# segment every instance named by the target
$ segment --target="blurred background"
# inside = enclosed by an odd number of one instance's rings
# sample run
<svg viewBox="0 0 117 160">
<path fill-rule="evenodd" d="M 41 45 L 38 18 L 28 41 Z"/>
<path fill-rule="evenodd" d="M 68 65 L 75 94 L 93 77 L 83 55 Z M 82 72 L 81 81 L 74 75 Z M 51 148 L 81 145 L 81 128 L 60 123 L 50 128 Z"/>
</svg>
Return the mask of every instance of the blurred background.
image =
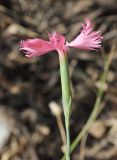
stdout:
<svg viewBox="0 0 117 160">
<path fill-rule="evenodd" d="M 115 52 L 107 78 L 106 88 L 102 103 L 103 109 L 98 118 L 90 129 L 86 144 L 82 148 L 82 143 L 78 145 L 72 155 L 72 160 L 85 160 L 117 160 L 117 76 L 117 55 L 116 50 L 112 49 L 117 45 L 117 0 L 35 0 L 0 0 L 0 160 L 60 160 L 63 154 L 63 144 L 58 125 L 61 126 L 61 117 L 63 119 L 63 114 L 61 104 L 61 94 L 59 68 L 58 56 L 56 52 L 50 53 L 41 57 L 27 59 L 19 50 L 19 42 L 28 38 L 41 37 L 39 38 L 47 39 L 47 31 L 51 32 L 56 31 L 62 33 L 68 41 L 72 40 L 80 31 L 82 23 L 86 17 L 91 19 L 95 25 L 95 29 L 101 31 L 104 37 L 102 51 L 98 52 L 92 52 L 80 51 L 76 49 L 71 49 L 69 52 L 69 65 L 72 82 L 74 104 L 73 102 L 73 110 L 70 123 L 71 127 L 71 140 L 72 142 L 86 122 L 93 108 L 96 99 L 97 83 L 104 68 L 104 54 L 108 56 L 109 52 Z M 54 114 L 52 110 L 54 106 L 58 107 Z M 64 140 L 64 131 L 63 133 L 63 142 Z"/>
</svg>

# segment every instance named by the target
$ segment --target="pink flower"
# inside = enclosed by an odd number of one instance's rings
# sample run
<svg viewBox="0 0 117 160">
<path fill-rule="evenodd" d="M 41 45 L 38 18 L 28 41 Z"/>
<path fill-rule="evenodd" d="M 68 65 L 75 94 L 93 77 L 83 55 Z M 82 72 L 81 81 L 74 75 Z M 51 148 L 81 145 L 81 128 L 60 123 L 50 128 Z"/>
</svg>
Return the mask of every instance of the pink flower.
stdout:
<svg viewBox="0 0 117 160">
<path fill-rule="evenodd" d="M 101 40 L 103 37 L 101 35 L 100 31 L 95 31 L 94 33 L 93 29 L 93 25 L 92 25 L 90 20 L 88 19 L 86 19 L 85 22 L 87 24 L 82 24 L 82 28 L 83 28 L 81 32 L 72 42 L 68 43 L 67 42 L 67 46 L 81 49 L 86 50 L 95 50 L 100 48 L 101 46 Z"/>
<path fill-rule="evenodd" d="M 54 49 L 53 45 L 49 42 L 41 39 L 29 39 L 26 41 L 21 41 L 20 44 L 21 47 L 20 50 L 23 50 L 25 54 L 25 56 L 29 57 L 38 56 L 42 55 L 46 53 L 54 50 Z"/>
<path fill-rule="evenodd" d="M 65 38 L 64 36 L 60 34 L 55 32 L 51 34 L 48 33 L 49 37 L 49 41 L 48 41 L 41 39 L 29 39 L 25 41 L 21 41 L 20 44 L 21 47 L 20 50 L 23 50 L 26 56 L 29 57 L 39 56 L 45 54 L 54 50 L 56 50 L 59 54 L 61 56 L 66 53 L 66 52 L 69 47 L 80 48 L 78 49 L 89 50 L 96 50 L 100 48 L 101 47 L 101 43 L 102 37 L 100 31 L 93 32 L 93 26 L 88 18 L 87 20 L 86 18 L 85 23 L 87 24 L 82 24 L 82 28 L 81 32 L 74 40 L 69 43 L 67 41 L 65 44 Z"/>
<path fill-rule="evenodd" d="M 65 37 L 62 35 L 58 33 L 54 32 L 55 33 L 49 34 L 48 32 L 49 38 L 50 41 L 46 41 L 42 39 L 29 39 L 25 41 L 21 41 L 20 44 L 21 47 L 20 50 L 23 50 L 26 56 L 29 57 L 39 56 L 47 53 L 51 51 L 55 50 L 59 53 L 62 54 L 66 52 L 67 46 L 65 44 Z"/>
</svg>

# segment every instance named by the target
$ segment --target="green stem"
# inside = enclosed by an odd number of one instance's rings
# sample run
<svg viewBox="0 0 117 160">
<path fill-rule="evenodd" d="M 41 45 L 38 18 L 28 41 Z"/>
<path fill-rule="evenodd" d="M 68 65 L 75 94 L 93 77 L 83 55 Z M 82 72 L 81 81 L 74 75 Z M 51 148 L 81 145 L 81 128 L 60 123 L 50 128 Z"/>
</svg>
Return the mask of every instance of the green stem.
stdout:
<svg viewBox="0 0 117 160">
<path fill-rule="evenodd" d="M 67 54 L 60 53 L 59 55 L 60 69 L 61 79 L 62 95 L 62 99 L 64 114 L 65 120 L 66 136 L 66 152 L 65 157 L 66 155 L 66 160 L 70 160 L 70 128 L 69 130 L 70 126 L 69 128 L 70 122 L 69 124 L 70 120 L 71 109 L 72 101 L 71 90 L 70 81 L 69 72 L 68 65 L 68 61 Z"/>
<path fill-rule="evenodd" d="M 67 122 L 65 123 L 66 131 L 66 136 L 67 140 L 66 153 L 66 160 L 70 160 L 70 133 L 69 122 Z"/>
<path fill-rule="evenodd" d="M 111 61 L 111 57 L 112 59 L 111 54 L 108 58 L 107 60 L 106 58 L 104 69 L 104 73 L 103 73 L 101 78 L 100 81 L 100 86 L 97 93 L 97 98 L 95 103 L 94 108 L 87 122 L 83 128 L 73 142 L 70 149 L 70 153 L 72 153 L 80 141 L 85 135 L 88 131 L 94 121 L 97 117 L 100 109 L 101 100 L 104 93 L 104 85 L 106 81 L 107 76 L 109 69 L 109 68 Z M 65 160 L 65 159 L 64 155 L 61 159 L 61 160 Z"/>
<path fill-rule="evenodd" d="M 65 110 L 68 111 L 69 111 L 69 110 L 71 106 L 72 105 L 68 103 L 71 103 L 71 90 L 70 79 L 69 72 L 68 63 L 68 59 L 67 54 L 62 55 L 64 56 L 59 56 L 60 70 L 61 80 L 62 94 L 62 99 L 64 110 L 65 108 L 64 113 L 66 114 Z"/>
<path fill-rule="evenodd" d="M 75 139 L 71 146 L 71 152 L 74 150 L 80 141 L 85 135 L 88 131 L 92 124 L 94 122 L 98 115 L 100 108 L 101 101 L 104 91 L 104 87 L 106 80 L 109 69 L 110 63 L 110 57 L 107 57 L 109 58 L 105 61 L 104 72 L 102 75 L 101 79 L 100 80 L 100 84 L 97 94 L 97 98 L 95 103 L 94 108 L 87 122 L 79 134 Z M 64 160 L 64 158 L 61 159 Z"/>
</svg>

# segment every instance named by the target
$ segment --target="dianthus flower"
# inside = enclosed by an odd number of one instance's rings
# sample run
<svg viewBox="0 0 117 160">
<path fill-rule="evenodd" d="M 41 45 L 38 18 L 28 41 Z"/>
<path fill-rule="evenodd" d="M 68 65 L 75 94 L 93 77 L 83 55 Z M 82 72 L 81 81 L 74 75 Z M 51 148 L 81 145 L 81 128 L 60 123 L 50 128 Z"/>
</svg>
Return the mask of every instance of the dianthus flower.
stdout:
<svg viewBox="0 0 117 160">
<path fill-rule="evenodd" d="M 90 19 L 86 19 L 85 22 L 85 24 L 82 24 L 82 28 L 81 32 L 73 41 L 69 42 L 65 42 L 65 37 L 59 33 L 55 32 L 51 34 L 49 32 L 49 41 L 44 40 L 39 38 L 29 39 L 25 41 L 21 41 L 20 44 L 21 47 L 20 50 L 23 50 L 25 54 L 25 56 L 29 57 L 33 57 L 42 55 L 55 50 L 59 53 L 60 56 L 62 56 L 62 54 L 65 54 L 69 47 L 72 47 L 84 50 L 96 50 L 100 48 L 101 47 L 101 43 L 102 37 L 100 31 L 93 31 L 94 26 L 91 23 Z"/>
<path fill-rule="evenodd" d="M 70 152 L 71 154 L 70 145 L 70 119 L 72 103 L 72 98 L 71 85 L 69 73 L 68 63 L 67 50 L 71 47 L 72 47 L 85 50 L 97 50 L 101 47 L 101 43 L 102 37 L 100 32 L 98 31 L 93 32 L 93 26 L 88 18 L 87 20 L 86 18 L 85 23 L 86 24 L 82 24 L 82 28 L 81 32 L 74 40 L 70 42 L 66 42 L 64 36 L 60 34 L 55 32 L 51 34 L 49 32 L 49 41 L 48 41 L 41 39 L 35 38 L 37 39 L 29 39 L 25 41 L 21 41 L 20 44 L 21 47 L 20 50 L 23 50 L 26 56 L 29 57 L 33 57 L 42 55 L 55 50 L 57 51 L 59 55 L 60 71 L 61 79 L 62 97 L 62 101 L 64 114 L 65 118 L 66 138 L 66 160 L 70 160 Z"/>
</svg>

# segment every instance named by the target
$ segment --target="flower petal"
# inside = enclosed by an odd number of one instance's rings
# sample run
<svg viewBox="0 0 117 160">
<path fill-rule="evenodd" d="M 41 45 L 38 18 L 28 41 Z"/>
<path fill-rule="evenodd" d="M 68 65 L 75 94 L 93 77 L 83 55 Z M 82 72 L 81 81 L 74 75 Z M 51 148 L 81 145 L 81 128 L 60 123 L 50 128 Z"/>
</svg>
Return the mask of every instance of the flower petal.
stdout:
<svg viewBox="0 0 117 160">
<path fill-rule="evenodd" d="M 65 45 L 65 37 L 59 33 L 55 32 L 51 34 L 48 33 L 51 44 L 53 44 L 53 48 L 54 47 L 56 51 L 61 52 L 66 52 L 67 47 Z"/>
<path fill-rule="evenodd" d="M 50 42 L 40 39 L 29 39 L 25 41 L 21 41 L 20 44 L 20 48 L 21 46 L 20 50 L 23 50 L 26 56 L 29 57 L 39 56 L 47 53 L 54 50 L 53 46 Z"/>
<path fill-rule="evenodd" d="M 86 19 L 85 22 L 85 24 L 82 24 L 82 28 L 81 32 L 73 41 L 69 43 L 67 41 L 66 45 L 72 47 L 81 49 L 86 50 L 96 50 L 100 48 L 101 46 L 101 41 L 103 37 L 101 35 L 100 31 L 95 31 L 94 33 L 93 29 L 93 25 L 92 25 L 90 20 L 88 19 Z"/>
</svg>

